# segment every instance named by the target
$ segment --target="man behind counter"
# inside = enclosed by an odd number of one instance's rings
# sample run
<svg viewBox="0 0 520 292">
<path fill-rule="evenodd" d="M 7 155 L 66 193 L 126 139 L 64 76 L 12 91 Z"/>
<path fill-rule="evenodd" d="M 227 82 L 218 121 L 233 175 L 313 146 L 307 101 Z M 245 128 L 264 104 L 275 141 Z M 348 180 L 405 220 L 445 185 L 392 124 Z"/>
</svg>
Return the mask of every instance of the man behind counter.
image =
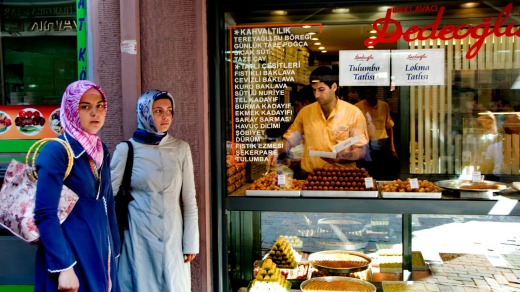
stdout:
<svg viewBox="0 0 520 292">
<path fill-rule="evenodd" d="M 368 86 L 359 89 L 362 100 L 355 104 L 362 112 L 365 116 L 367 122 L 367 126 L 370 139 L 369 146 L 369 152 L 372 161 L 361 161 L 357 166 L 365 167 L 371 176 L 376 179 L 385 179 L 389 180 L 397 178 L 394 170 L 396 163 L 397 153 L 394 144 L 393 129 L 394 123 L 390 115 L 390 107 L 385 101 L 379 100 L 377 96 L 378 88 L 375 86 Z"/>
<path fill-rule="evenodd" d="M 284 142 L 284 149 L 278 149 L 278 155 L 288 152 L 291 148 L 300 144 L 304 144 L 304 153 L 301 162 L 301 168 L 308 173 L 320 167 L 355 167 L 355 161 L 364 158 L 368 142 L 368 135 L 365 117 L 361 111 L 353 105 L 338 98 L 336 94 L 338 87 L 337 76 L 330 67 L 322 66 L 312 71 L 309 79 L 317 102 L 313 103 L 302 108 L 289 128 L 283 136 Z M 310 150 L 333 152 L 333 146 L 351 137 L 359 137 L 358 141 L 352 145 L 338 152 L 335 159 L 308 155 Z M 277 157 L 271 156 L 268 161 L 272 167 L 276 166 Z"/>
</svg>

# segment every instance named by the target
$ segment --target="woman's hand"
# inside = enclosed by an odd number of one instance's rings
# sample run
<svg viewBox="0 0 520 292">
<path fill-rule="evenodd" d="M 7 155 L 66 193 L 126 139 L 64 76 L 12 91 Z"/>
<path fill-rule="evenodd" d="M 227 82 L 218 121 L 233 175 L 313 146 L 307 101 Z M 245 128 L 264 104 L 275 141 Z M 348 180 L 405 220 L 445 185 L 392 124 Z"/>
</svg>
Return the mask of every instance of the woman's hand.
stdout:
<svg viewBox="0 0 520 292">
<path fill-rule="evenodd" d="M 197 255 L 198 254 L 185 254 L 184 257 L 184 263 L 187 263 L 193 261 Z"/>
<path fill-rule="evenodd" d="M 70 268 L 61 272 L 60 273 L 58 279 L 58 291 L 74 292 L 78 291 L 79 287 L 79 281 L 75 273 L 73 268 Z"/>
</svg>

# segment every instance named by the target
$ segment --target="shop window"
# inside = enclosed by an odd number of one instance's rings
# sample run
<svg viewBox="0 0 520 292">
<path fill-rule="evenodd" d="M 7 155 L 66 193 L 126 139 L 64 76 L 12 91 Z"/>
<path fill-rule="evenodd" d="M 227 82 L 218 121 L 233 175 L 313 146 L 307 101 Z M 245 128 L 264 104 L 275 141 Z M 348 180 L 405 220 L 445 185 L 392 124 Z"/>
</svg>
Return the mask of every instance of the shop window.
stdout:
<svg viewBox="0 0 520 292">
<path fill-rule="evenodd" d="M 76 43 L 76 16 L 75 3 L 70 1 L 40 1 L 36 4 L 31 4 L 18 1 L 0 4 L 1 22 L 2 69 L 3 74 L 2 78 L 4 86 L 1 98 L 1 105 L 38 104 L 56 104 L 60 102 L 64 87 L 69 83 L 77 78 Z"/>
<path fill-rule="evenodd" d="M 59 126 L 59 107 L 64 88 L 71 82 L 78 79 L 77 34 L 78 25 L 76 11 L 76 1 L 61 0 L 57 1 L 0 1 L 0 155 L 0 168 L 5 165 L 13 158 L 20 157 L 25 152 L 35 139 L 57 136 L 61 130 Z"/>
<path fill-rule="evenodd" d="M 398 158 L 379 161 L 370 175 L 380 180 L 426 175 L 433 175 L 470 178 L 475 171 L 496 179 L 509 180 L 520 175 L 520 94 L 520 61 L 517 16 L 520 8 L 507 1 L 477 2 L 476 7 L 465 8 L 462 1 L 453 1 L 442 5 L 432 2 L 397 5 L 389 7 L 377 5 L 351 5 L 342 9 L 322 8 L 305 8 L 280 11 L 229 11 L 226 16 L 227 121 L 227 186 L 229 195 L 245 195 L 250 183 L 263 179 L 271 172 L 275 178 L 282 173 L 300 180 L 315 169 L 303 167 L 303 175 L 299 176 L 301 168 L 300 157 L 308 158 L 310 151 L 335 152 L 334 148 L 315 149 L 305 144 L 316 137 L 303 134 L 300 140 L 304 146 L 294 148 L 284 156 L 278 155 L 284 143 L 283 136 L 294 121 L 307 95 L 312 103 L 316 99 L 310 85 L 309 76 L 314 69 L 324 65 L 337 72 L 339 81 L 336 93 L 338 99 L 354 104 L 365 98 L 365 89 L 370 85 L 376 86 L 376 97 L 387 104 L 393 124 L 394 145 Z M 341 57 L 342 52 L 357 52 L 360 59 L 388 54 L 391 64 L 371 77 L 368 66 L 349 69 Z M 399 65 L 398 54 L 413 54 L 417 58 L 431 51 L 435 54 L 435 61 L 428 66 L 410 65 L 400 72 L 396 69 Z M 497 130 L 486 144 L 494 144 L 493 149 L 483 148 L 482 135 L 476 128 L 488 114 L 497 122 Z M 272 178 L 270 183 L 264 183 L 266 190 L 281 189 Z M 267 165 L 273 154 L 278 158 L 278 165 L 274 169 Z M 357 157 L 356 167 L 365 167 L 364 159 Z M 377 137 L 370 132 L 370 140 L 387 139 L 385 135 Z M 356 76 L 351 80 L 341 80 L 345 73 Z M 378 145 L 369 141 L 370 151 Z M 367 117 L 367 132 L 372 127 Z M 409 78 L 402 83 L 398 78 Z"/>
</svg>

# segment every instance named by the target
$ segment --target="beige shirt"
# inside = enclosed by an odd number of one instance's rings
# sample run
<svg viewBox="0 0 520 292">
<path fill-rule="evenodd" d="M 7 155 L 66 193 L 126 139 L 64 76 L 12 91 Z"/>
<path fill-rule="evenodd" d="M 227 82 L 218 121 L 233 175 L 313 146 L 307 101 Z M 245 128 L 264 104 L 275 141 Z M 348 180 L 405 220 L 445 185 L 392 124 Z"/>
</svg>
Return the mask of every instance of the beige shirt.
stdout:
<svg viewBox="0 0 520 292">
<path fill-rule="evenodd" d="M 386 130 L 391 128 L 395 125 L 392 119 L 391 120 L 389 105 L 385 101 L 378 100 L 376 106 L 372 107 L 365 99 L 355 104 L 363 113 L 365 116 L 367 123 L 368 132 L 371 140 L 385 139 L 389 137 Z"/>
</svg>

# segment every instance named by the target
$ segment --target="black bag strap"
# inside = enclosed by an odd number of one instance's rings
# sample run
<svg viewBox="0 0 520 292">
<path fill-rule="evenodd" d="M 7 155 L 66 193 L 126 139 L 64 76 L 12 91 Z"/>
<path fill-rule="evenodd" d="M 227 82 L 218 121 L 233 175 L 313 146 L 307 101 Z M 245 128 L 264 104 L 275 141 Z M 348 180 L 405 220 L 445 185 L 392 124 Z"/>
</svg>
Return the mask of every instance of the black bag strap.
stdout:
<svg viewBox="0 0 520 292">
<path fill-rule="evenodd" d="M 121 186 L 120 187 L 126 189 L 124 190 L 130 191 L 131 189 L 131 178 L 133 166 L 133 157 L 134 159 L 133 152 L 133 146 L 131 142 L 129 141 L 123 141 L 124 144 L 125 142 L 128 146 L 128 154 L 126 162 L 125 169 Z"/>
</svg>

